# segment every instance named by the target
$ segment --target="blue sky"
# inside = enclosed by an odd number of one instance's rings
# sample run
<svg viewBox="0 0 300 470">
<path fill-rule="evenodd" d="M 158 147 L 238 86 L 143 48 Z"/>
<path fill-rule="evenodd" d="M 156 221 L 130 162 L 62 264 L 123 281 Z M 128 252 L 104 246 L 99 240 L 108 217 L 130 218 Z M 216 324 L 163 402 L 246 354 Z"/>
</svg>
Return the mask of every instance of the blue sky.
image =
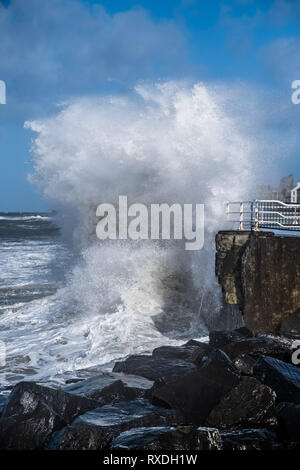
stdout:
<svg viewBox="0 0 300 470">
<path fill-rule="evenodd" d="M 32 135 L 22 128 L 26 120 L 37 119 L 55 112 L 57 103 L 78 96 L 107 92 L 128 93 L 139 80 L 187 79 L 230 84 L 241 83 L 246 85 L 261 104 L 261 112 L 268 116 L 265 120 L 284 145 L 285 139 L 298 140 L 300 108 L 290 103 L 291 81 L 300 78 L 300 2 L 296 0 L 235 0 L 227 1 L 183 0 L 143 1 L 119 0 L 0 0 L 0 80 L 5 80 L 7 87 L 7 105 L 0 105 L 0 211 L 39 210 L 47 208 L 38 191 L 26 180 L 30 169 L 30 150 Z M 297 144 L 293 151 L 287 150 L 285 156 L 265 179 L 272 183 L 282 174 L 292 172 L 300 179 Z"/>
</svg>

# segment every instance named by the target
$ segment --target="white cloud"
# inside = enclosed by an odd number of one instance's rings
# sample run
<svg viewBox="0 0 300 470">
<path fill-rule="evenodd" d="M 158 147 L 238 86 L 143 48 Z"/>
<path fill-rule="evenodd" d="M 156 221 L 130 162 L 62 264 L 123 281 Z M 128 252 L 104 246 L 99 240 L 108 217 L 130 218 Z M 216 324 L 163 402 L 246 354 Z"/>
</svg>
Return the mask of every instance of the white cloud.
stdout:
<svg viewBox="0 0 300 470">
<path fill-rule="evenodd" d="M 35 110 L 39 112 L 53 102 L 77 94 L 86 94 L 98 92 L 117 83 L 119 88 L 123 89 L 144 78 L 156 78 L 160 75 L 167 77 L 171 74 L 180 75 L 180 66 L 186 60 L 185 42 L 183 37 L 172 21 L 155 22 L 145 10 L 140 8 L 111 15 L 98 5 L 88 5 L 75 0 L 12 0 L 7 8 L 0 5 L 0 78 L 7 82 L 11 107 L 7 114 L 20 114 L 24 117 L 29 117 Z"/>
</svg>

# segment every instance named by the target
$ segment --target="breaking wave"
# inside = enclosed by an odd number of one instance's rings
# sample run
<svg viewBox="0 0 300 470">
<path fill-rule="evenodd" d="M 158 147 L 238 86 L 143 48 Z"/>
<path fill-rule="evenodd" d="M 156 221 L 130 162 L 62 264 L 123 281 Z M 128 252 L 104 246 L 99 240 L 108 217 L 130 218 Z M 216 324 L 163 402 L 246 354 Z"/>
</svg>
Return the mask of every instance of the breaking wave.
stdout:
<svg viewBox="0 0 300 470">
<path fill-rule="evenodd" d="M 57 217 L 65 238 L 71 242 L 73 253 L 65 286 L 54 295 L 26 306 L 26 313 L 33 309 L 39 320 L 36 328 L 39 347 L 44 350 L 43 363 L 48 371 L 61 371 L 107 363 L 132 352 L 150 351 L 158 345 L 182 341 L 187 338 L 204 336 L 220 313 L 220 291 L 214 276 L 214 235 L 224 222 L 224 200 L 241 199 L 251 185 L 253 150 L 251 143 L 243 134 L 237 121 L 231 115 L 217 89 L 200 84 L 191 85 L 170 82 L 138 86 L 130 96 L 104 96 L 78 100 L 64 105 L 57 115 L 46 119 L 25 124 L 36 133 L 32 153 L 35 167 L 31 180 L 41 185 L 45 196 L 57 211 Z M 101 203 L 117 204 L 119 195 L 128 195 L 128 203 L 205 203 L 205 245 L 201 251 L 186 252 L 181 242 L 114 240 L 99 241 L 96 237 L 96 207 Z"/>
</svg>

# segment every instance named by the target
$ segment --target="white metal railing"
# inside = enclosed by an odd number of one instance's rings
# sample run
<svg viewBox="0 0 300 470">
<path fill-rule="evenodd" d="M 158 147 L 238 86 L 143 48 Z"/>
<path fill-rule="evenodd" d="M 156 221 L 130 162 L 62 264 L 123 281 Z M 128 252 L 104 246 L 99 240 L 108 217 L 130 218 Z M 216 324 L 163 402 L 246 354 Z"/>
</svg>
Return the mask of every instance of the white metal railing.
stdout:
<svg viewBox="0 0 300 470">
<path fill-rule="evenodd" d="M 257 200 L 253 201 L 231 201 L 226 203 L 226 215 L 228 220 L 237 224 L 239 230 L 253 230 L 257 231 L 261 228 L 269 229 L 288 230 L 300 231 L 300 204 L 291 204 L 276 200 Z"/>
</svg>

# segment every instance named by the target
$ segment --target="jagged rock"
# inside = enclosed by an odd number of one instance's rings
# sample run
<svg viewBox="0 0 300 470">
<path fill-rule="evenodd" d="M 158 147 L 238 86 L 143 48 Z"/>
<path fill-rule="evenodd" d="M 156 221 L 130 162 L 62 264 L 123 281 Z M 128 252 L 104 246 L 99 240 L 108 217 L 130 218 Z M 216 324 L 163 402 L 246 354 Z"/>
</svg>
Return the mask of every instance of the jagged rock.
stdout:
<svg viewBox="0 0 300 470">
<path fill-rule="evenodd" d="M 138 375 L 151 380 L 155 380 L 162 377 L 166 377 L 180 375 L 197 367 L 193 363 L 185 361 L 181 359 L 176 359 L 165 357 L 163 358 L 159 355 L 155 356 L 139 355 L 132 355 L 122 362 L 116 362 L 113 372 L 121 372 L 128 374 Z"/>
<path fill-rule="evenodd" d="M 154 349 L 152 355 L 134 355 L 130 356 L 124 361 L 116 363 L 112 372 L 122 372 L 126 374 L 132 374 L 141 376 L 151 380 L 155 380 L 162 377 L 177 376 L 181 375 L 190 370 L 194 369 L 196 365 L 200 364 L 203 358 L 208 356 L 212 349 L 208 344 L 193 340 L 191 340 L 181 346 L 164 346 Z"/>
<path fill-rule="evenodd" d="M 10 395 L 9 400 L 4 409 L 0 422 L 0 448 L 21 449 L 28 450 L 41 448 L 52 433 L 70 423 L 79 415 L 98 406 L 98 403 L 89 399 L 72 395 L 61 390 L 56 390 L 38 385 L 33 382 L 21 382 L 14 387 Z"/>
<path fill-rule="evenodd" d="M 177 428 L 163 427 L 140 428 L 123 432 L 112 441 L 111 448 L 115 450 L 120 449 L 153 450 L 221 450 L 222 444 L 219 432 L 217 429 L 203 427 L 186 426 Z"/>
<path fill-rule="evenodd" d="M 202 365 L 203 363 L 209 356 L 215 350 L 207 343 L 200 343 L 200 346 L 197 348 L 195 350 L 192 354 L 189 359 L 189 361 L 193 363 L 198 367 Z"/>
<path fill-rule="evenodd" d="M 286 401 L 289 402 L 300 403 L 300 369 L 294 366 L 273 358 L 272 357 L 262 356 L 256 363 L 254 369 L 255 376 L 263 383 L 265 384 L 275 391 L 277 396 L 277 402 L 282 402 Z"/>
<path fill-rule="evenodd" d="M 208 343 L 204 343 L 200 341 L 192 339 L 191 339 L 186 343 L 185 342 L 184 346 L 195 346 L 202 347 L 203 344 L 207 344 Z"/>
<path fill-rule="evenodd" d="M 158 380 L 154 383 L 152 394 L 152 399 L 153 403 L 180 409 L 188 423 L 203 425 L 211 410 L 212 410 L 222 398 L 225 395 L 234 387 L 239 383 L 240 377 L 238 371 L 228 357 L 222 351 L 218 350 L 209 356 L 209 357 L 199 369 L 189 372 L 182 376 L 165 378 Z"/>
<path fill-rule="evenodd" d="M 52 436 L 47 448 L 51 450 L 55 449 L 74 450 L 102 450 L 106 448 L 114 437 L 116 437 L 120 432 L 137 427 L 160 426 L 168 426 L 183 422 L 179 412 L 175 410 L 168 410 L 159 408 L 152 405 L 148 400 L 142 399 L 138 399 L 133 401 L 119 402 L 112 405 L 105 405 L 92 411 L 86 413 L 77 418 L 72 424 Z"/>
<path fill-rule="evenodd" d="M 296 339 L 300 339 L 300 309 L 297 309 L 297 310 L 282 320 L 280 327 L 280 334 L 285 337 Z"/>
<path fill-rule="evenodd" d="M 154 358 L 159 357 L 163 360 L 168 359 L 175 360 L 179 359 L 185 361 L 189 361 L 194 362 L 196 357 L 198 363 L 200 361 L 200 357 L 202 358 L 208 355 L 212 350 L 212 349 L 207 343 L 203 343 L 194 341 L 194 342 L 191 341 L 181 346 L 164 346 L 154 349 L 152 355 Z"/>
<path fill-rule="evenodd" d="M 115 373 L 103 373 L 101 374 L 90 378 L 64 387 L 64 390 L 69 393 L 82 396 L 96 400 L 101 404 L 113 403 L 117 401 L 132 400 L 145 397 L 150 394 L 150 390 L 154 382 L 145 378 L 132 375 L 127 375 Z"/>
<path fill-rule="evenodd" d="M 245 339 L 238 341 L 233 342 L 222 347 L 222 349 L 232 360 L 239 356 L 243 354 L 247 354 L 255 357 L 259 357 L 262 355 L 266 355 L 285 361 L 290 362 L 291 352 L 288 346 L 280 340 L 271 338 L 259 337 L 261 338 L 251 338 Z"/>
<path fill-rule="evenodd" d="M 239 371 L 240 373 L 244 375 L 253 376 L 254 372 L 254 366 L 256 362 L 256 359 L 246 354 L 243 354 L 235 358 L 233 362 L 235 366 Z"/>
<path fill-rule="evenodd" d="M 261 426 L 265 427 L 276 424 L 274 412 L 270 413 L 274 406 L 276 398 L 276 394 L 268 387 L 259 383 L 254 377 L 243 377 L 240 383 L 235 387 L 225 396 L 221 400 L 210 413 L 207 421 L 207 425 L 219 428 L 248 427 L 252 426 L 257 427 Z"/>
<path fill-rule="evenodd" d="M 285 440 L 291 442 L 300 441 L 300 405 L 296 405 L 292 403 L 283 402 L 279 404 L 276 408 L 276 412 L 279 424 L 280 433 L 280 437 Z"/>
<path fill-rule="evenodd" d="M 8 396 L 3 394 L 1 394 L 0 397 L 0 418 L 2 414 L 5 406 L 6 405 L 8 400 Z"/>
<path fill-rule="evenodd" d="M 245 326 L 243 326 L 234 330 L 237 334 L 239 334 L 244 337 L 247 338 L 251 338 L 255 336 L 254 333 Z"/>
<path fill-rule="evenodd" d="M 209 345 L 214 348 L 219 349 L 223 349 L 223 346 L 230 343 L 248 338 L 253 338 L 253 333 L 245 327 L 243 327 L 232 331 L 228 330 L 222 331 L 211 331 L 209 334 Z"/>
<path fill-rule="evenodd" d="M 195 351 L 191 357 L 190 356 L 190 361 L 198 367 L 202 366 L 205 360 L 207 360 L 209 356 L 212 352 L 214 350 L 210 349 L 206 349 L 208 350 L 202 349 L 198 349 L 200 350 Z"/>
<path fill-rule="evenodd" d="M 236 430 L 224 432 L 221 433 L 221 437 L 223 445 L 223 450 L 273 450 L 278 449 L 282 446 L 278 442 L 276 434 L 268 430 L 264 429 L 246 429 L 242 430 Z"/>
<path fill-rule="evenodd" d="M 224 369 L 229 370 L 235 374 L 240 375 L 233 362 L 226 353 L 225 354 L 223 350 L 214 350 L 208 357 L 205 361 L 203 365 L 206 368 L 211 368 L 212 370 L 219 371 L 219 369 Z"/>
</svg>

